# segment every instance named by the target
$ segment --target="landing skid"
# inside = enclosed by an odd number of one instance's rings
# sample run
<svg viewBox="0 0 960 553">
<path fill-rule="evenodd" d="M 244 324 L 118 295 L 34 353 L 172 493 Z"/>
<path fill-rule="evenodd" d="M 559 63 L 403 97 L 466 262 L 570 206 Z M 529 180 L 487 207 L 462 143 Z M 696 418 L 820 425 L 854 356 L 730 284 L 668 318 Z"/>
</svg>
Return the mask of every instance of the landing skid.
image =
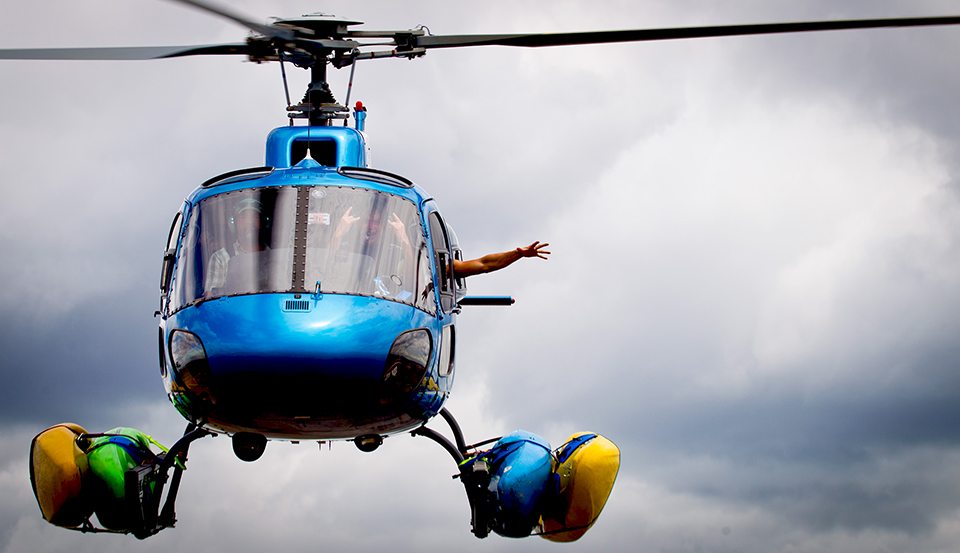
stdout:
<svg viewBox="0 0 960 553">
<path fill-rule="evenodd" d="M 410 433 L 415 436 L 424 436 L 439 444 L 448 452 L 457 464 L 459 472 L 454 478 L 459 478 L 464 485 L 471 512 L 471 531 L 478 538 L 485 538 L 490 532 L 495 505 L 487 489 L 490 478 L 489 468 L 482 462 L 468 464 L 463 462 L 477 447 L 498 441 L 501 438 L 494 438 L 470 445 L 466 444 L 459 425 L 453 416 L 445 407 L 439 413 L 449 426 L 454 437 L 454 443 L 438 432 L 425 426 L 421 426 Z"/>
<path fill-rule="evenodd" d="M 580 432 L 573 435 L 555 451 L 544 438 L 523 430 L 467 446 L 458 422 L 445 408 L 438 413 L 450 428 L 453 439 L 423 425 L 410 432 L 415 436 L 424 436 L 442 446 L 454 460 L 470 506 L 472 534 L 483 539 L 492 532 L 510 539 L 538 535 L 550 541 L 565 542 L 578 540 L 596 521 L 614 484 L 619 465 L 619 450 L 614 443 L 595 433 Z M 175 504 L 190 443 L 213 433 L 191 422 L 180 439 L 168 450 L 140 430 L 122 427 L 94 435 L 75 423 L 60 423 L 37 434 L 31 445 L 30 479 L 43 517 L 52 524 L 82 532 L 128 533 L 142 540 L 176 524 Z M 354 439 L 360 449 L 371 452 L 383 441 L 381 436 L 363 435 Z M 151 444 L 165 452 L 154 454 Z M 99 527 L 90 520 L 95 512 Z"/>
<path fill-rule="evenodd" d="M 89 519 L 82 525 L 71 529 L 86 533 L 132 533 L 137 539 L 144 539 L 153 535 L 166 528 L 174 526 L 176 522 L 175 503 L 190 444 L 197 439 L 214 434 L 191 423 L 187 427 L 183 435 L 167 452 L 157 455 L 158 462 L 142 464 L 124 473 L 124 484 L 129 512 L 133 513 L 133 523 L 128 530 L 111 530 L 94 526 Z M 168 473 L 172 467 L 173 472 L 168 491 L 161 507 L 163 488 L 168 479 Z"/>
</svg>

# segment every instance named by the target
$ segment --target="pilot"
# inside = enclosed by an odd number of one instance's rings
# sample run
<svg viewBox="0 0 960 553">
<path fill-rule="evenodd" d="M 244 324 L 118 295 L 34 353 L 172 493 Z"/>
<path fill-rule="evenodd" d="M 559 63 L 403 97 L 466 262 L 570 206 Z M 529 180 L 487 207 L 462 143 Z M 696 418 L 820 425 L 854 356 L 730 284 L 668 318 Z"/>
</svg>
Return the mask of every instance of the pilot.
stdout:
<svg viewBox="0 0 960 553">
<path fill-rule="evenodd" d="M 214 291 L 225 292 L 223 288 L 229 283 L 237 279 L 234 274 L 237 270 L 231 272 L 230 263 L 236 258 L 247 258 L 256 257 L 260 253 L 270 249 L 262 240 L 261 226 L 262 206 L 261 202 L 253 198 L 247 198 L 240 201 L 235 208 L 234 221 L 236 232 L 236 238 L 230 252 L 225 248 L 221 248 L 212 254 L 207 265 L 204 290 L 206 294 L 210 294 Z"/>
<path fill-rule="evenodd" d="M 513 250 L 485 255 L 479 258 L 463 261 L 454 259 L 453 264 L 454 275 L 459 278 L 500 270 L 525 257 L 534 257 L 546 259 L 551 252 L 545 249 L 549 244 L 536 241 L 525 247 L 518 247 Z"/>
</svg>

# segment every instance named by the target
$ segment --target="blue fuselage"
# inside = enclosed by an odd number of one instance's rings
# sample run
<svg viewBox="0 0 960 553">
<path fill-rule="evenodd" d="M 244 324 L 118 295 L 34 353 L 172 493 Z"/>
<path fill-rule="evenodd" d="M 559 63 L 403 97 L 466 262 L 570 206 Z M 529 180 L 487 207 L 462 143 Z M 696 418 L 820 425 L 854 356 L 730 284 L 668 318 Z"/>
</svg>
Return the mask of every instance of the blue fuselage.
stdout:
<svg viewBox="0 0 960 553">
<path fill-rule="evenodd" d="M 437 414 L 449 394 L 453 379 L 454 281 L 442 264 L 448 264 L 456 245 L 449 245 L 445 226 L 438 232 L 436 207 L 421 189 L 394 177 L 319 165 L 310 158 L 290 168 L 290 146 L 302 136 L 304 127 L 277 130 L 268 142 L 268 169 L 205 184 L 188 197 L 173 226 L 168 246 L 159 343 L 162 375 L 169 398 L 185 418 L 219 432 L 255 432 L 276 439 L 341 439 L 370 434 L 384 435 L 412 429 Z M 337 164 L 363 166 L 363 138 L 350 128 L 313 128 L 311 140 L 328 132 Z M 241 225 L 254 215 L 261 218 L 247 235 Z"/>
</svg>

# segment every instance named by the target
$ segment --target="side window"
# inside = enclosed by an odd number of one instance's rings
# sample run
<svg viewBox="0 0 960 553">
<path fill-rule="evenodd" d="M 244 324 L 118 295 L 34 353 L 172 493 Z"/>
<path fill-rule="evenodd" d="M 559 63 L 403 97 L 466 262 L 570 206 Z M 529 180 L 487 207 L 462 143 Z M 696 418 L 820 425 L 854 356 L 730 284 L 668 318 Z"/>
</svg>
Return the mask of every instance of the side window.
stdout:
<svg viewBox="0 0 960 553">
<path fill-rule="evenodd" d="M 463 261 L 463 256 L 456 233 L 452 227 L 448 224 L 446 227 L 448 234 L 448 238 L 454 259 L 458 261 Z M 465 279 L 454 274 L 455 294 L 455 298 L 457 302 L 463 299 L 466 295 L 466 283 Z"/>
<path fill-rule="evenodd" d="M 165 250 L 167 251 L 173 249 L 175 251 L 180 233 L 182 217 L 182 211 L 176 214 L 170 229 L 168 236 L 167 244 Z"/>
<path fill-rule="evenodd" d="M 466 296 L 467 287 L 465 278 L 458 277 L 454 279 L 455 285 L 455 295 L 458 302 Z M 458 248 L 454 250 L 454 258 L 458 261 L 463 261 L 463 255 L 461 250 Z"/>
<path fill-rule="evenodd" d="M 182 220 L 182 211 L 177 213 L 171 225 L 166 245 L 164 252 L 161 272 L 160 285 L 161 294 L 166 295 L 168 294 L 174 266 L 176 251 Z"/>
<path fill-rule="evenodd" d="M 426 244 L 422 244 L 417 254 L 417 287 L 418 293 L 415 299 L 417 307 L 426 311 L 432 315 L 436 315 L 436 303 L 433 291 L 434 286 L 429 261 L 430 255 L 429 250 Z"/>
<path fill-rule="evenodd" d="M 446 234 L 445 227 L 437 212 L 431 212 L 429 216 L 429 222 L 431 237 L 439 279 L 439 288 L 442 309 L 446 312 L 451 311 L 455 306 L 452 264 L 453 257 Z"/>
<path fill-rule="evenodd" d="M 441 340 L 440 356 L 438 370 L 439 376 L 444 377 L 448 376 L 453 372 L 455 359 L 455 329 L 453 325 L 448 325 L 443 328 Z"/>
</svg>

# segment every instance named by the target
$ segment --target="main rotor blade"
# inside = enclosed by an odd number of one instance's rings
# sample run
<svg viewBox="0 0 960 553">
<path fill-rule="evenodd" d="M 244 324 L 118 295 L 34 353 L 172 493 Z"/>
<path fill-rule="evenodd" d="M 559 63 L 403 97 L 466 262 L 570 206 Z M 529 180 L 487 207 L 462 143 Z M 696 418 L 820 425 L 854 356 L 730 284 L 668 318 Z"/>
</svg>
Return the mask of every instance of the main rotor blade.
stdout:
<svg viewBox="0 0 960 553">
<path fill-rule="evenodd" d="M 84 48 L 52 48 L 30 49 L 0 49 L 0 59 L 25 60 L 142 60 L 171 58 L 198 55 L 247 55 L 251 49 L 247 43 L 231 44 L 179 46 L 106 47 Z"/>
<path fill-rule="evenodd" d="M 255 22 L 243 16 L 238 13 L 223 7 L 214 5 L 208 2 L 200 0 L 171 0 L 184 4 L 206 11 L 233 21 L 267 37 L 288 40 L 294 39 L 295 35 L 293 31 Z"/>
<path fill-rule="evenodd" d="M 791 33 L 818 31 L 845 30 L 896 27 L 916 27 L 960 24 L 960 16 L 821 21 L 692 27 L 560 33 L 483 35 L 445 35 L 415 37 L 414 46 L 422 48 L 443 48 L 496 45 L 522 47 L 541 47 L 626 42 L 635 42 L 682 39 Z"/>
</svg>

